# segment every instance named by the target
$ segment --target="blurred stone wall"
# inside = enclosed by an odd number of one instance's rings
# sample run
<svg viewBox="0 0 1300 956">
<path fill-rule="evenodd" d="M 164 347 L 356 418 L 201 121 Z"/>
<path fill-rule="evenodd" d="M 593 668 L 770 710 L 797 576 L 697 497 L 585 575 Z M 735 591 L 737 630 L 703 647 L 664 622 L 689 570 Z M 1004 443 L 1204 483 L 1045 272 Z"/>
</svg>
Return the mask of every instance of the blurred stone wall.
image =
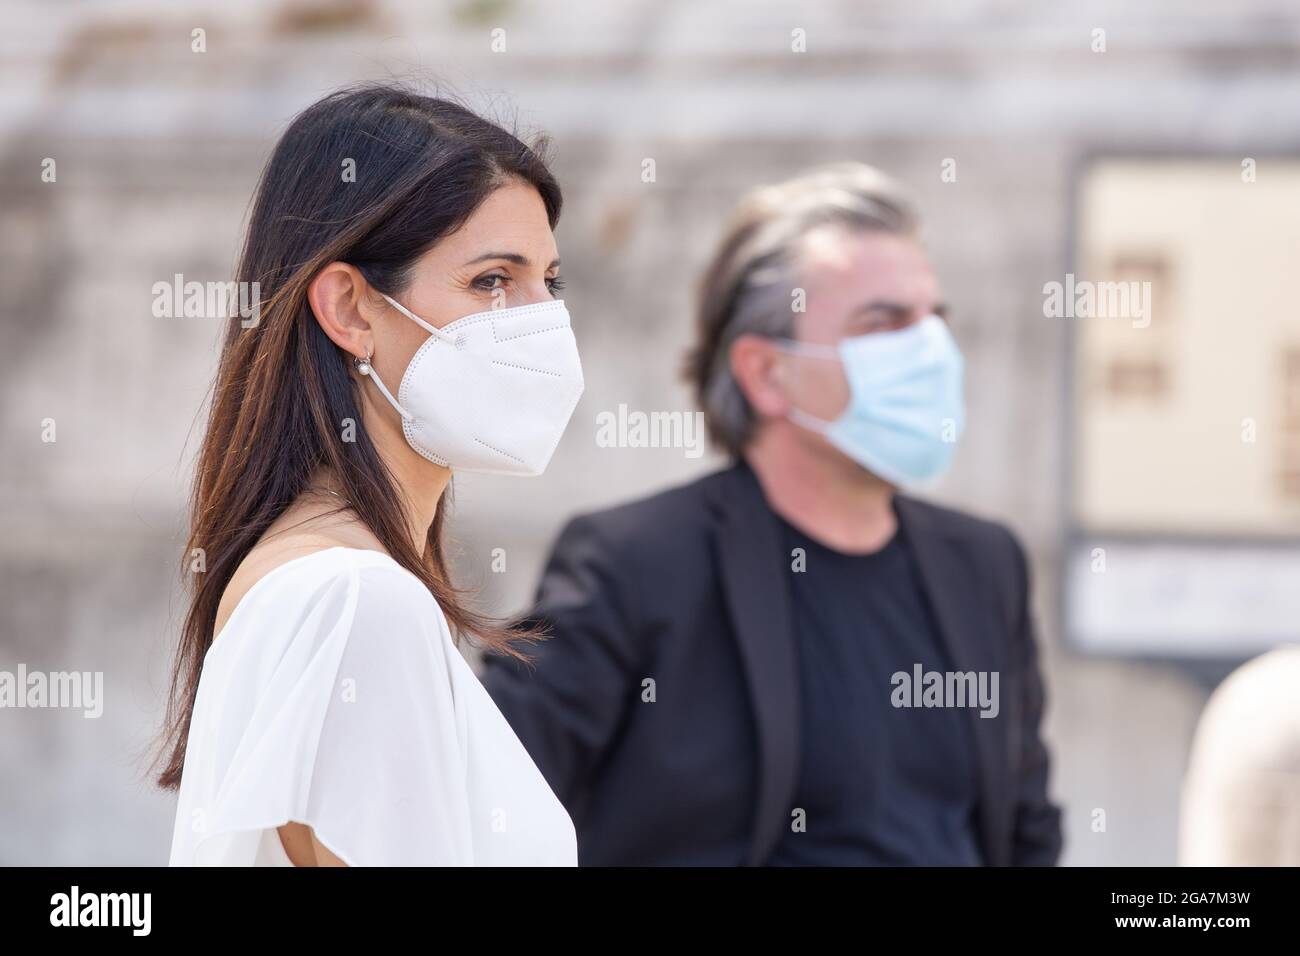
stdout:
<svg viewBox="0 0 1300 956">
<path fill-rule="evenodd" d="M 0 710 L 0 863 L 159 863 L 167 859 L 174 801 L 149 786 L 142 759 L 161 712 L 167 664 L 184 606 L 178 582 L 187 484 L 219 333 L 212 320 L 153 318 L 151 286 L 178 273 L 200 281 L 228 279 L 250 193 L 273 140 L 294 113 L 328 90 L 360 78 L 439 79 L 482 110 L 550 133 L 567 204 L 558 236 L 588 389 L 547 476 L 530 481 L 467 478 L 456 482 L 453 520 L 462 577 L 502 612 L 525 605 L 552 537 L 567 516 L 686 480 L 718 464 L 673 450 L 603 450 L 594 440 L 600 411 L 689 409 L 691 399 L 675 374 L 690 331 L 691 289 L 728 210 L 744 189 L 821 161 L 851 157 L 881 165 L 915 187 L 969 366 L 970 434 L 937 498 L 1011 523 L 1032 551 L 1049 682 L 1055 793 L 1065 802 L 1069 864 L 1160 864 L 1174 861 L 1179 782 L 1206 687 L 1175 665 L 1084 659 L 1060 645 L 1056 595 L 1068 442 L 1063 430 L 1066 328 L 1042 318 L 1041 285 L 1068 272 L 1071 176 L 1080 156 L 1099 150 L 1295 152 L 1300 13 L 1288 0 L 1068 4 L 971 0 L 953 3 L 747 2 L 398 3 L 63 3 L 10 0 L 0 57 L 0 669 L 104 671 L 106 710 L 97 721 L 59 710 Z M 505 548 L 507 572 L 490 573 L 491 549 Z M 807 53 L 791 52 L 791 30 L 805 29 Z M 956 159 L 957 182 L 940 182 L 941 162 Z M 57 160 L 57 182 L 41 182 L 44 158 Z M 206 30 L 206 53 L 191 52 L 193 29 Z M 1092 832 L 1093 809 L 1106 810 L 1107 832 Z M 1095 28 L 1106 30 L 1107 52 L 1091 52 Z M 641 181 L 644 159 L 655 159 L 656 182 Z M 505 29 L 505 52 L 490 50 L 495 28 Z M 41 441 L 44 420 L 56 422 L 57 441 Z"/>
</svg>

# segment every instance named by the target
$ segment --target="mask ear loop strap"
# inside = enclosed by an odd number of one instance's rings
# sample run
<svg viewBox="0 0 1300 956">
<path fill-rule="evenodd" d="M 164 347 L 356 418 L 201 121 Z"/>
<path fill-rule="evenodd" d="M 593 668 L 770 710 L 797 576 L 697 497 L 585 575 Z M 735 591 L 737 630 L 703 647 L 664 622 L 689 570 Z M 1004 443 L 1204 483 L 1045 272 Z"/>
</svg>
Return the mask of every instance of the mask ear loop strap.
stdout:
<svg viewBox="0 0 1300 956">
<path fill-rule="evenodd" d="M 780 350 L 788 354 L 805 357 L 829 360 L 840 360 L 842 357 L 837 347 L 816 343 L 808 343 L 790 339 L 780 338 L 771 339 Z"/>
<path fill-rule="evenodd" d="M 818 359 L 835 360 L 842 359 L 837 347 L 781 338 L 775 338 L 774 342 L 780 350 L 788 354 Z M 789 421 L 809 431 L 819 434 L 825 435 L 831 427 L 833 423 L 815 416 L 792 405 L 786 416 Z"/>
<path fill-rule="evenodd" d="M 832 423 L 810 414 L 792 405 L 786 417 L 794 424 L 814 433 L 825 435 L 831 427 Z"/>
<path fill-rule="evenodd" d="M 405 421 L 411 421 L 414 417 L 403 408 L 391 394 L 373 368 L 370 362 L 369 353 L 365 358 L 353 357 L 354 366 L 360 374 L 371 379 L 386 399 Z"/>
<path fill-rule="evenodd" d="M 454 343 L 455 337 L 428 323 L 419 317 L 388 295 L 381 293 L 382 297 L 392 306 L 432 335 L 444 341 Z"/>
<path fill-rule="evenodd" d="M 413 421 L 413 416 L 400 405 L 383 383 L 370 362 L 369 353 L 365 358 L 354 357 L 353 362 L 358 372 L 372 380 L 389 403 L 406 421 Z M 445 342 L 455 342 L 454 337 L 431 325 L 386 294 L 380 293 L 389 304 L 434 336 Z"/>
</svg>

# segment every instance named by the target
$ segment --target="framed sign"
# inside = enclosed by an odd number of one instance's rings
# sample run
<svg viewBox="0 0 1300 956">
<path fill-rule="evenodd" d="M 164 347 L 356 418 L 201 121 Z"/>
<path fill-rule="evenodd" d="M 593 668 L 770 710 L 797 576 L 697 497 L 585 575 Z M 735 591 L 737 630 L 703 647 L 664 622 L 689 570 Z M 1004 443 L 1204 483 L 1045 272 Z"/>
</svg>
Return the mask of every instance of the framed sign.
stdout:
<svg viewBox="0 0 1300 956">
<path fill-rule="evenodd" d="M 1081 649 L 1113 654 L 1226 659 L 1242 659 L 1279 643 L 1300 641 L 1300 309 L 1290 287 L 1300 272 L 1300 161 L 1243 157 L 1227 159 L 1108 157 L 1087 162 L 1077 180 L 1073 272 L 1044 288 L 1045 314 L 1070 323 L 1070 472 L 1063 602 L 1068 636 Z"/>
</svg>

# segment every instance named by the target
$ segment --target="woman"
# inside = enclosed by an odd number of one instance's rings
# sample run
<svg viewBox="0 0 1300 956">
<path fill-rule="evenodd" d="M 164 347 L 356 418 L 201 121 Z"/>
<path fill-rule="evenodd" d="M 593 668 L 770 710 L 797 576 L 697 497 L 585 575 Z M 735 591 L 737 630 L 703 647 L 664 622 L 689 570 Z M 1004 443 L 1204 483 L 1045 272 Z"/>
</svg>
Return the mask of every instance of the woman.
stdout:
<svg viewBox="0 0 1300 956">
<path fill-rule="evenodd" d="M 569 817 L 458 651 L 453 633 L 520 657 L 515 641 L 536 639 L 471 612 L 450 585 L 440 538 L 443 494 L 455 470 L 537 475 L 544 469 L 584 387 L 578 354 L 563 301 L 553 231 L 561 208 L 560 189 L 537 151 L 458 105 L 389 88 L 370 87 L 332 94 L 297 117 L 276 147 L 258 187 L 238 272 L 241 282 L 260 283 L 261 309 L 256 324 L 232 320 L 224 345 L 193 491 L 189 560 L 195 587 L 174 670 L 162 788 L 180 788 L 171 855 L 172 865 L 576 864 L 575 834 Z"/>
</svg>

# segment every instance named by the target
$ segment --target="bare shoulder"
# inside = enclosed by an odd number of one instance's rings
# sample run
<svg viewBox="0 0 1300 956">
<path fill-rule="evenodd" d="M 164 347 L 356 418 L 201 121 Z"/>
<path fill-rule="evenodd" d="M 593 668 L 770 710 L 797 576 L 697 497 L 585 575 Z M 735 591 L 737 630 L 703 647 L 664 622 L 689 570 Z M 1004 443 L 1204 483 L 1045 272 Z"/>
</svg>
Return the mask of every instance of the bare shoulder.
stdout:
<svg viewBox="0 0 1300 956">
<path fill-rule="evenodd" d="M 214 636 L 219 635 L 224 625 L 246 594 L 263 578 L 276 569 L 292 561 L 323 551 L 339 547 L 368 550 L 384 551 L 378 541 L 370 533 L 341 533 L 337 530 L 317 531 L 304 529 L 265 537 L 245 557 L 236 569 L 225 589 L 219 604 L 213 631 Z"/>
</svg>

